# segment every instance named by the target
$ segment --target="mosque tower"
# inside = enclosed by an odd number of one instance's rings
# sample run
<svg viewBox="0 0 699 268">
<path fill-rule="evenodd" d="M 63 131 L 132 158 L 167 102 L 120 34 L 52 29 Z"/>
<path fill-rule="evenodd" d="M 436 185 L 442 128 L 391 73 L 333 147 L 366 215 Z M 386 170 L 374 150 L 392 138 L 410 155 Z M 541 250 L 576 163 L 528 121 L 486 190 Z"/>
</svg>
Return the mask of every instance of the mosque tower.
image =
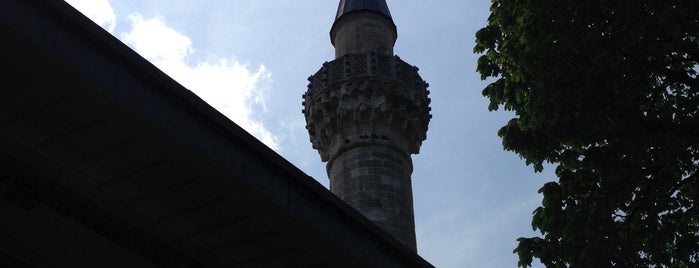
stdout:
<svg viewBox="0 0 699 268">
<path fill-rule="evenodd" d="M 318 150 L 322 161 L 327 162 L 327 171 L 332 192 L 408 247 L 416 251 L 416 245 L 411 176 L 413 170 L 411 154 L 417 154 L 426 134 L 430 117 L 427 84 L 417 73 L 418 69 L 393 55 L 393 47 L 397 38 L 397 30 L 385 0 L 341 0 L 335 20 L 330 31 L 330 39 L 335 48 L 335 60 L 324 63 L 320 70 L 309 78 L 308 90 L 303 96 L 304 114 L 313 148 Z"/>
</svg>

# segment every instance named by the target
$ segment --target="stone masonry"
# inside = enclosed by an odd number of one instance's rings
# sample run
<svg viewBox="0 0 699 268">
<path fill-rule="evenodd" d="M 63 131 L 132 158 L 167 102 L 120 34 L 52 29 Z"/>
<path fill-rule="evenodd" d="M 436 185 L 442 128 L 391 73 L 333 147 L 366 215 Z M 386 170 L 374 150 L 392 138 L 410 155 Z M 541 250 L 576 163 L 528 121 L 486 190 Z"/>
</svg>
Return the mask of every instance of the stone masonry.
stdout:
<svg viewBox="0 0 699 268">
<path fill-rule="evenodd" d="M 397 37 L 396 29 L 384 0 L 369 1 L 365 0 L 342 0 L 330 36 L 336 51 L 336 59 L 323 64 L 320 70 L 309 78 L 308 90 L 303 96 L 304 113 L 311 142 L 320 155 L 322 161 L 326 161 L 331 191 L 407 246 L 416 251 L 411 175 L 413 170 L 411 154 L 417 154 L 426 135 L 430 113 L 427 85 L 417 73 L 418 69 L 393 55 L 393 46 Z"/>
<path fill-rule="evenodd" d="M 331 191 L 360 212 L 394 236 L 402 240 L 407 245 L 416 245 L 415 241 L 411 182 L 412 164 L 411 159 L 403 154 L 389 148 L 378 146 L 360 146 L 346 151 L 338 156 L 329 168 Z"/>
</svg>

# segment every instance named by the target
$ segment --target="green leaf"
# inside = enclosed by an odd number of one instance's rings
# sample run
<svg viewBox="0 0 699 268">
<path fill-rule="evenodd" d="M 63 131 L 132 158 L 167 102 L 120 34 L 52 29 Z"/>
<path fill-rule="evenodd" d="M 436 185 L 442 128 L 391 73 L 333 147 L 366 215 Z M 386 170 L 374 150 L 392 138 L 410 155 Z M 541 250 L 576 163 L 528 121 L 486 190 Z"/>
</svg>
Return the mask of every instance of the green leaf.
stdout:
<svg viewBox="0 0 699 268">
<path fill-rule="evenodd" d="M 493 0 L 486 26 L 477 32 L 474 53 L 480 53 L 477 70 L 483 79 L 495 78 L 481 93 L 491 101 L 487 109 L 494 111 L 501 107 L 517 115 L 498 131 L 504 149 L 516 153 L 537 172 L 543 171 L 545 161 L 555 164 L 558 181 L 545 184 L 539 191 L 543 195 L 542 206 L 532 212 L 532 229 L 541 231 L 542 237 L 518 238 L 519 267 L 529 267 L 534 257 L 549 267 L 699 267 L 699 114 L 699 1 L 616 0 L 596 1 L 563 0 L 549 1 L 521 0 L 511 1 Z"/>
</svg>

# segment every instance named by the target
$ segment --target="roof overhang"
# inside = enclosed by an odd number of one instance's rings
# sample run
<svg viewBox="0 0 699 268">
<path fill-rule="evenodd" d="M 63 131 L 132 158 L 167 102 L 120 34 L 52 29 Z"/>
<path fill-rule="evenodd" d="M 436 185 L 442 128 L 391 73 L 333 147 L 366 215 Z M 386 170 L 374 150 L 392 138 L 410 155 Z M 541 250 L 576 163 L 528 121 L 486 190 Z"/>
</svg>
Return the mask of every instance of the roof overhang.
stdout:
<svg viewBox="0 0 699 268">
<path fill-rule="evenodd" d="M 121 220 L 131 229 L 137 230 L 199 264 L 208 267 L 252 266 L 273 267 L 295 264 L 302 268 L 316 265 L 334 267 L 432 267 L 429 263 L 388 235 L 298 169 L 64 2 L 59 0 L 6 0 L 0 10 L 1 56 L 7 70 L 0 75 L 0 155 L 32 170 L 39 184 L 62 190 L 95 208 Z M 79 213 L 84 206 L 67 203 L 53 206 L 69 206 Z M 0 182 L 10 184 L 17 183 L 0 176 Z"/>
</svg>

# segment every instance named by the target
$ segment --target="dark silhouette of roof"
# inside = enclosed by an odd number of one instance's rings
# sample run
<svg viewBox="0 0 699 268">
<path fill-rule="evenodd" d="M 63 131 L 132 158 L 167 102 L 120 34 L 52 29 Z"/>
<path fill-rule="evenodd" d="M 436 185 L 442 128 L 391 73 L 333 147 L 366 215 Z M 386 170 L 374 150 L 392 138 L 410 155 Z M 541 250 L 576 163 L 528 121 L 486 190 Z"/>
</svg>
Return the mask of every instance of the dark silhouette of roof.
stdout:
<svg viewBox="0 0 699 268">
<path fill-rule="evenodd" d="M 0 266 L 25 267 L 379 267 L 393 268 L 433 266 L 298 169 L 62 0 L 4 0 L 0 13 L 0 56 L 7 67 L 0 75 L 0 242 Z"/>
<path fill-rule="evenodd" d="M 385 0 L 341 0 L 338 9 L 336 17 L 336 21 L 342 16 L 349 13 L 356 11 L 373 11 L 378 12 L 390 18 L 391 16 L 388 6 Z"/>
</svg>

